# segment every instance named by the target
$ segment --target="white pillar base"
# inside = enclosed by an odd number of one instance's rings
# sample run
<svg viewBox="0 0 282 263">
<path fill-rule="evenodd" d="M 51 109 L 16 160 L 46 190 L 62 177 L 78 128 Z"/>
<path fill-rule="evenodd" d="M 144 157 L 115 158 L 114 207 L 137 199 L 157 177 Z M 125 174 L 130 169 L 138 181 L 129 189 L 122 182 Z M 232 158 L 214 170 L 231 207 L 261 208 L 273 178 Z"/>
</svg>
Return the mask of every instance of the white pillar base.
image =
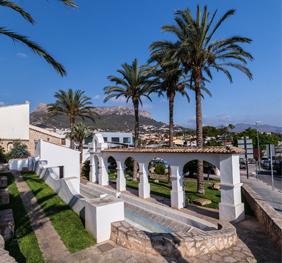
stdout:
<svg viewBox="0 0 282 263">
<path fill-rule="evenodd" d="M 180 175 L 178 166 L 171 166 L 170 169 L 172 185 L 171 196 L 171 207 L 178 209 L 184 208 L 185 206 L 185 194 L 183 186 L 183 179 Z"/>
<path fill-rule="evenodd" d="M 173 191 L 172 189 L 171 194 L 171 207 L 178 209 L 181 209 L 185 207 L 185 204 L 184 191 Z"/>
<path fill-rule="evenodd" d="M 221 202 L 220 204 L 219 202 L 219 214 L 220 220 L 224 220 L 232 222 L 237 222 L 243 220 L 245 217 L 244 208 L 244 204 L 242 203 L 236 205 L 226 204 Z"/>
<path fill-rule="evenodd" d="M 104 163 L 104 159 L 101 157 L 99 157 L 99 169 L 98 182 L 99 184 L 104 186 L 109 185 L 109 177 Z"/>
<path fill-rule="evenodd" d="M 150 185 L 148 179 L 148 178 L 144 163 L 143 165 L 141 162 L 139 165 L 140 181 L 138 185 L 138 194 L 141 198 L 145 199 L 150 197 Z"/>
<path fill-rule="evenodd" d="M 116 189 L 121 192 L 122 191 L 126 191 L 126 180 L 124 175 L 123 168 L 121 164 L 121 162 L 117 161 L 117 174 Z"/>
</svg>

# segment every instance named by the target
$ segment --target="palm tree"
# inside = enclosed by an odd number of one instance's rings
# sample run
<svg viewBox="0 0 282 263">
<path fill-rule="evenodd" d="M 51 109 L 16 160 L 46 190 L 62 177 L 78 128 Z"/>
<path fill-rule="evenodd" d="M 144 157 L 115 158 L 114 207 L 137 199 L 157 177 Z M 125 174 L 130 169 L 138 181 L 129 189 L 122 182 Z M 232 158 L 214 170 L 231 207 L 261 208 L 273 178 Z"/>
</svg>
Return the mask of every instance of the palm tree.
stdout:
<svg viewBox="0 0 282 263">
<path fill-rule="evenodd" d="M 84 124 L 86 123 L 79 122 L 73 126 L 73 128 L 69 134 L 69 136 L 74 142 L 78 143 L 78 145 L 80 153 L 80 162 L 82 168 L 83 147 L 83 143 L 86 138 L 91 134 L 90 129 Z"/>
<path fill-rule="evenodd" d="M 66 72 L 63 66 L 57 61 L 45 50 L 39 45 L 25 36 L 20 34 L 18 34 L 6 28 L 7 27 L 0 26 L 0 35 L 2 35 L 6 36 L 10 38 L 14 41 L 16 41 L 20 42 L 31 49 L 32 50 L 38 55 L 42 57 L 48 63 L 62 76 L 66 75 Z M 34 23 L 34 20 L 30 14 L 17 4 L 11 1 L 7 0 L 0 0 L 0 7 L 5 7 L 11 9 L 16 12 L 20 15 L 27 21 L 32 24 Z M 59 0 L 62 2 L 66 5 L 72 7 L 76 7 L 76 4 L 71 0 Z"/>
<path fill-rule="evenodd" d="M 169 147 L 173 147 L 173 141 L 174 119 L 174 105 L 175 97 L 177 92 L 186 97 L 189 102 L 190 100 L 188 94 L 185 89 L 187 83 L 183 77 L 183 71 L 180 67 L 180 64 L 176 61 L 165 61 L 165 56 L 160 57 L 158 53 L 157 56 L 153 56 L 150 58 L 150 62 L 156 62 L 156 66 L 152 68 L 154 68 L 153 74 L 155 75 L 154 84 L 152 88 L 152 92 L 157 92 L 159 96 L 163 96 L 165 94 L 169 102 Z M 166 50 L 162 50 L 162 54 L 166 54 Z"/>
<path fill-rule="evenodd" d="M 151 99 L 149 96 L 153 82 L 151 81 L 152 74 L 149 70 L 148 66 L 144 65 L 139 67 L 137 59 L 135 59 L 131 65 L 125 63 L 121 65 L 122 69 L 116 70 L 122 77 L 109 75 L 108 79 L 112 82 L 116 84 L 112 86 L 108 86 L 104 88 L 104 92 L 106 96 L 104 100 L 106 102 L 113 98 L 117 99 L 121 97 L 125 97 L 127 103 L 130 99 L 131 100 L 134 110 L 135 121 L 134 134 L 135 139 L 134 144 L 135 148 L 140 146 L 139 135 L 139 105 L 143 106 L 142 100 L 143 96 L 151 101 Z"/>
<path fill-rule="evenodd" d="M 84 91 L 80 90 L 76 90 L 68 89 L 67 91 L 61 90 L 57 91 L 54 96 L 56 99 L 55 103 L 51 104 L 48 104 L 48 111 L 51 116 L 58 115 L 64 115 L 68 117 L 69 123 L 69 127 L 72 132 L 76 121 L 78 117 L 83 119 L 88 118 L 94 121 L 94 116 L 97 115 L 93 110 L 93 106 L 90 97 L 86 96 Z M 73 148 L 73 142 L 71 138 L 71 148 Z"/>
<path fill-rule="evenodd" d="M 212 80 L 212 76 L 213 70 L 224 73 L 231 83 L 232 81 L 232 75 L 228 68 L 233 68 L 238 70 L 245 74 L 250 79 L 252 79 L 252 74 L 246 65 L 248 61 L 253 59 L 252 55 L 243 49 L 242 44 L 246 44 L 251 43 L 251 39 L 245 37 L 237 36 L 230 37 L 214 40 L 215 34 L 226 19 L 230 18 L 236 12 L 233 9 L 228 11 L 215 23 L 214 22 L 217 12 L 216 10 L 211 17 L 205 5 L 203 13 L 198 5 L 195 19 L 193 17 L 191 11 L 187 9 L 183 10 L 177 11 L 175 18 L 175 25 L 167 25 L 162 28 L 164 31 L 172 33 L 176 38 L 176 42 L 166 41 L 159 41 L 153 44 L 153 54 L 159 53 L 162 49 L 166 48 L 171 51 L 167 53 L 167 57 L 178 60 L 182 65 L 186 74 L 190 76 L 191 86 L 195 93 L 196 107 L 196 124 L 197 146 L 203 147 L 202 111 L 201 102 L 202 95 L 201 90 L 205 89 L 205 82 Z M 199 193 L 204 193 L 203 162 L 198 160 L 197 170 L 198 176 L 198 185 L 197 189 Z"/>
</svg>

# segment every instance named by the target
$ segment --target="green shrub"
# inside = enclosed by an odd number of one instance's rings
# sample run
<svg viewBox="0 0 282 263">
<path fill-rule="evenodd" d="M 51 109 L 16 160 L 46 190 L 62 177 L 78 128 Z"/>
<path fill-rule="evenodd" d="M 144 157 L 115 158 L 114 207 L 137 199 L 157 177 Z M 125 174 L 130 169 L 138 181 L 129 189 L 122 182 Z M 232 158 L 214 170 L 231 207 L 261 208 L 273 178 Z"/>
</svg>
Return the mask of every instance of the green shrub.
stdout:
<svg viewBox="0 0 282 263">
<path fill-rule="evenodd" d="M 26 145 L 21 143 L 22 142 L 15 142 L 13 145 L 13 147 L 8 154 L 8 159 L 26 158 L 30 156 L 30 154 L 27 149 L 27 147 Z"/>
<path fill-rule="evenodd" d="M 88 181 L 90 178 L 90 161 L 88 160 L 84 162 L 82 168 L 82 177 L 85 177 Z"/>
<path fill-rule="evenodd" d="M 5 153 L 4 148 L 0 146 L 0 163 L 6 163 L 8 161 L 7 156 Z"/>
<path fill-rule="evenodd" d="M 165 173 L 165 165 L 161 163 L 157 163 L 154 170 L 155 173 L 160 175 L 164 175 Z"/>
</svg>

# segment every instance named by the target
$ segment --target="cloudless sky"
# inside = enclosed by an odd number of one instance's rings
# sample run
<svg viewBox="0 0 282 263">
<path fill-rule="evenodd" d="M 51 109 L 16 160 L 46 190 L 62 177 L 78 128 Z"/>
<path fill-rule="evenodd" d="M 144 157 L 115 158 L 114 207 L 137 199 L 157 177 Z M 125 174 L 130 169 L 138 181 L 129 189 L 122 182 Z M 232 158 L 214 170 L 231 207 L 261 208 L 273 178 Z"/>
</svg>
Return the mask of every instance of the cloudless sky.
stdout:
<svg viewBox="0 0 282 263">
<path fill-rule="evenodd" d="M 55 0 L 22 0 L 17 2 L 32 14 L 36 21 L 36 25 L 31 25 L 24 21 L 21 17 L 5 8 L 0 9 L 0 25 L 19 33 L 27 35 L 33 40 L 39 43 L 67 68 L 67 77 L 62 78 L 44 61 L 27 48 L 0 35 L 0 103 L 8 104 L 19 103 L 30 100 L 32 110 L 40 103 L 52 103 L 54 93 L 59 89 L 65 89 L 69 88 L 85 90 L 88 96 L 92 98 L 95 106 L 125 105 L 122 100 L 103 104 L 103 89 L 106 85 L 110 84 L 106 77 L 116 71 L 123 62 L 130 62 L 137 57 L 143 64 L 147 61 L 149 54 L 148 47 L 152 41 L 163 39 L 172 39 L 168 33 L 162 33 L 160 29 L 162 25 L 173 23 L 174 12 L 178 9 L 189 8 L 195 13 L 196 4 L 202 5 L 207 4 L 210 11 L 217 9 L 220 15 L 231 8 L 236 9 L 236 14 L 226 22 L 216 36 L 218 38 L 240 35 L 249 37 L 253 39 L 253 43 L 244 47 L 254 55 L 255 60 L 249 64 L 254 76 L 254 80 L 250 81 L 243 75 L 233 70 L 234 81 L 231 85 L 223 74 L 217 73 L 208 87 L 212 91 L 213 97 L 206 97 L 203 103 L 204 123 L 217 125 L 244 122 L 253 123 L 258 120 L 265 124 L 269 124 L 282 126 L 281 105 L 282 96 L 281 77 L 281 0 L 228 0 L 198 1 L 192 0 L 80 0 L 78 9 L 67 8 Z M 192 103 L 187 103 L 186 99 L 178 95 L 176 99 L 175 114 L 176 123 L 187 126 L 194 126 L 195 114 L 194 95 L 190 93 Z M 168 104 L 165 98 L 153 97 L 153 103 L 145 101 L 144 110 L 151 112 L 154 118 L 167 122 L 168 118 Z"/>
</svg>

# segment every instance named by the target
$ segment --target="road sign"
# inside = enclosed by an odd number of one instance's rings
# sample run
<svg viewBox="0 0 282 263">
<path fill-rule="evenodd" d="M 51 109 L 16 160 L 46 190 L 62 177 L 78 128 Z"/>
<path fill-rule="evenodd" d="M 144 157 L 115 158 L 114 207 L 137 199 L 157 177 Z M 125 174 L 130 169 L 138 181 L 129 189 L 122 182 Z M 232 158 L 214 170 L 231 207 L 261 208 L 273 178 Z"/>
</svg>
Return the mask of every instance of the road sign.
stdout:
<svg viewBox="0 0 282 263">
<path fill-rule="evenodd" d="M 275 156 L 275 146 L 272 144 L 267 144 L 266 147 L 266 155 L 269 159 L 271 156 Z"/>
<path fill-rule="evenodd" d="M 248 160 L 249 158 L 253 158 L 253 144 L 252 139 L 247 138 L 249 137 L 244 137 L 246 138 L 240 139 L 238 141 L 238 147 L 239 147 L 245 150 L 245 153 L 241 154 L 240 157 L 241 158 L 245 158 L 246 153 L 247 155 Z"/>
<path fill-rule="evenodd" d="M 245 152 L 244 154 L 240 154 L 240 158 L 244 158 L 246 162 L 246 166 L 247 178 L 249 178 L 249 174 L 248 159 L 253 158 L 253 146 L 252 139 L 247 138 L 249 137 L 244 137 L 243 139 L 239 139 L 238 142 L 238 147 L 242 148 L 246 151 Z"/>
</svg>

